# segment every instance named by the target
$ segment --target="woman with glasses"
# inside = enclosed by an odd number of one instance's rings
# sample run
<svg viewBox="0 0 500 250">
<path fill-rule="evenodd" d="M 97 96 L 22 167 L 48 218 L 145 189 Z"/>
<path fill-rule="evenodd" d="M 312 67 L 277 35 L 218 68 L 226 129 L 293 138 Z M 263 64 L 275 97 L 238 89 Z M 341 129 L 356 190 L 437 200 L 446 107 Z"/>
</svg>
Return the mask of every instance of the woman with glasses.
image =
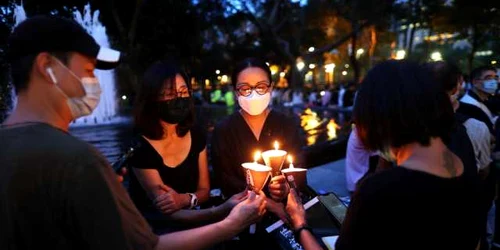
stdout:
<svg viewBox="0 0 500 250">
<path fill-rule="evenodd" d="M 270 108 L 271 94 L 273 87 L 270 69 L 264 61 L 253 58 L 247 58 L 235 66 L 231 80 L 240 109 L 217 124 L 213 132 L 211 148 L 211 157 L 217 183 L 221 188 L 223 195 L 227 197 L 242 191 L 247 187 L 244 170 L 241 166 L 242 163 L 253 161 L 254 154 L 257 150 L 264 151 L 272 148 L 275 141 L 279 142 L 279 148 L 287 151 L 296 158 L 297 165 L 301 165 L 300 152 L 302 141 L 299 136 L 299 123 L 291 118 Z M 289 192 L 284 177 L 278 176 L 272 178 L 265 190 L 271 199 L 267 199 L 267 209 L 285 221 L 287 217 L 282 202 Z M 265 245 L 261 247 L 273 247 Z"/>
<path fill-rule="evenodd" d="M 136 205 L 157 232 L 165 228 L 165 220 L 171 220 L 168 224 L 170 230 L 179 229 L 205 221 L 219 218 L 224 215 L 246 195 L 238 195 L 229 202 L 219 207 L 208 210 L 189 210 L 208 200 L 210 187 L 205 135 L 201 129 L 194 125 L 194 107 L 191 95 L 192 89 L 187 77 L 174 63 L 160 62 L 151 66 L 146 72 L 140 88 L 135 109 L 135 128 L 139 134 L 136 147 L 133 154 L 129 160 L 129 165 L 132 169 L 129 190 L 130 196 Z M 181 222 L 177 225 L 171 221 Z"/>
</svg>

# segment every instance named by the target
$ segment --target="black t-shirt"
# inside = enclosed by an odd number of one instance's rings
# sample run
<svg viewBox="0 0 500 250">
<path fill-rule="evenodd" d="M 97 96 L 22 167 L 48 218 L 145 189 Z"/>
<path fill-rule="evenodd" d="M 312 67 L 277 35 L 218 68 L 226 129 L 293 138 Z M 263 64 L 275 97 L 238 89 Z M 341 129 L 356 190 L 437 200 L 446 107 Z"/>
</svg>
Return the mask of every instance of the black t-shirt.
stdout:
<svg viewBox="0 0 500 250">
<path fill-rule="evenodd" d="M 116 176 L 105 158 L 91 146 L 64 132 L 46 124 L 37 123 L 18 126 L 4 127 L 0 128 L 0 205 L 0 249 L 153 249 L 159 240 L 154 234 L 133 204 L 122 185 L 116 180 Z"/>
<path fill-rule="evenodd" d="M 199 178 L 199 154 L 206 148 L 206 135 L 198 126 L 190 130 L 191 136 L 191 145 L 190 150 L 185 160 L 180 164 L 174 168 L 165 165 L 163 159 L 148 141 L 143 136 L 138 136 L 137 140 L 138 142 L 133 154 L 129 160 L 129 166 L 134 168 L 143 169 L 153 169 L 157 170 L 164 184 L 172 188 L 179 193 L 193 193 L 197 190 Z M 129 189 L 130 196 L 140 211 L 155 211 L 152 203 L 133 172 L 131 170 Z"/>
<path fill-rule="evenodd" d="M 336 245 L 337 250 L 350 249 L 467 249 L 474 250 L 479 240 L 480 224 L 481 219 L 478 184 L 476 178 L 464 175 L 454 178 L 443 178 L 423 172 L 411 170 L 401 167 L 397 167 L 376 174 L 364 181 L 354 196 L 350 205 Z"/>
<path fill-rule="evenodd" d="M 278 141 L 281 148 L 294 156 L 294 166 L 299 167 L 304 167 L 303 158 L 301 155 L 301 150 L 303 143 L 301 139 L 299 130 L 300 126 L 294 119 L 281 113 L 271 110 L 266 119 L 259 140 L 257 140 L 247 123 L 239 112 L 234 113 L 218 124 L 215 128 L 212 136 L 211 153 L 211 158 L 216 180 L 216 185 L 220 187 L 223 194 L 227 197 L 242 191 L 246 188 L 245 172 L 240 165 L 245 162 L 253 162 L 254 153 L 258 150 L 262 151 L 273 149 L 274 142 Z M 287 163 L 284 163 L 283 168 L 288 168 Z M 260 164 L 264 164 L 261 158 Z"/>
</svg>

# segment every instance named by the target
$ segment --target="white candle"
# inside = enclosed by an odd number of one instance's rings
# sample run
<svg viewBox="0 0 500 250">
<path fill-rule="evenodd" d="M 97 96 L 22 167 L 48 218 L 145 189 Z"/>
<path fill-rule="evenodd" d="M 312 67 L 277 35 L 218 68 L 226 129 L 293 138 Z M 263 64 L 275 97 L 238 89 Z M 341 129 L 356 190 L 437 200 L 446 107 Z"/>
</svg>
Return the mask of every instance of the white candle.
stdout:
<svg viewBox="0 0 500 250">
<path fill-rule="evenodd" d="M 262 153 L 262 157 L 264 158 L 265 164 L 273 169 L 273 176 L 275 176 L 279 175 L 284 161 L 287 154 L 287 152 L 283 150 L 279 150 L 279 145 L 278 141 L 274 141 L 274 149 L 272 150 L 268 150 Z"/>
</svg>

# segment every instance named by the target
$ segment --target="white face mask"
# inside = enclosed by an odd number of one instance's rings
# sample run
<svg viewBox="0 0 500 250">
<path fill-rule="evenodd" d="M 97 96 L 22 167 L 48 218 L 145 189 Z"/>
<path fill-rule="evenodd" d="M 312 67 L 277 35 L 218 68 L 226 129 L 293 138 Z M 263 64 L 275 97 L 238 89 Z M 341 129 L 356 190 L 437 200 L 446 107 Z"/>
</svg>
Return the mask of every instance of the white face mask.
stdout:
<svg viewBox="0 0 500 250">
<path fill-rule="evenodd" d="M 495 94 L 497 89 L 498 89 L 498 81 L 494 79 L 489 79 L 491 80 L 485 80 L 483 81 L 481 86 L 483 91 L 489 94 Z"/>
<path fill-rule="evenodd" d="M 264 94 L 265 95 L 259 95 L 254 89 L 250 95 L 246 97 L 242 96 L 238 96 L 238 102 L 241 108 L 249 114 L 253 116 L 258 115 L 264 112 L 264 111 L 268 106 L 270 102 L 271 98 L 271 96 L 269 92 Z"/>
<path fill-rule="evenodd" d="M 72 114 L 73 120 L 85 116 L 90 115 L 95 109 L 99 103 L 100 99 L 101 91 L 100 85 L 98 79 L 94 77 L 86 77 L 80 78 L 68 68 L 58 60 L 56 59 L 62 67 L 63 66 L 74 77 L 81 83 L 86 95 L 82 97 L 76 97 L 70 98 L 61 90 L 57 84 L 58 82 L 51 68 L 47 68 L 47 71 L 55 85 L 66 98 L 68 106 Z"/>
</svg>

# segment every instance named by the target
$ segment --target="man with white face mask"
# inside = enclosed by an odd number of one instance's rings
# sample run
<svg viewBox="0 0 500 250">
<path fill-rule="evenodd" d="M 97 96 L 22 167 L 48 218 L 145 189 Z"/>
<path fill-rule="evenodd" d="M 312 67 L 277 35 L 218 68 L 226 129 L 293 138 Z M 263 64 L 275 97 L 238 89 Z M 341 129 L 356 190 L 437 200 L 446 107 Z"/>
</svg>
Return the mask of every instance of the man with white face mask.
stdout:
<svg viewBox="0 0 500 250">
<path fill-rule="evenodd" d="M 494 134 L 494 126 L 498 117 L 491 112 L 485 104 L 485 103 L 489 97 L 495 95 L 498 88 L 498 80 L 499 78 L 494 68 L 485 66 L 474 69 L 471 73 L 471 77 L 472 89 L 467 92 L 460 100 L 461 104 L 457 111 L 458 113 L 462 113 L 468 116 L 483 122 L 488 126 L 490 133 Z"/>
<path fill-rule="evenodd" d="M 101 91 L 93 72 L 95 68 L 108 69 L 118 64 L 120 52 L 100 47 L 92 37 L 79 25 L 72 21 L 60 18 L 39 16 L 27 19 L 16 27 L 8 41 L 8 57 L 11 67 L 11 74 L 18 100 L 15 110 L 0 127 L 0 140 L 2 147 L 0 154 L 0 249 L 34 249 L 38 248 L 61 249 L 202 249 L 226 239 L 230 239 L 239 231 L 258 220 L 265 211 L 265 199 L 256 197 L 255 193 L 251 193 L 248 199 L 238 204 L 224 220 L 204 227 L 160 236 L 156 236 L 137 210 L 106 159 L 90 145 L 72 136 L 67 132 L 70 122 L 79 117 L 90 114 L 98 104 Z"/>
</svg>

